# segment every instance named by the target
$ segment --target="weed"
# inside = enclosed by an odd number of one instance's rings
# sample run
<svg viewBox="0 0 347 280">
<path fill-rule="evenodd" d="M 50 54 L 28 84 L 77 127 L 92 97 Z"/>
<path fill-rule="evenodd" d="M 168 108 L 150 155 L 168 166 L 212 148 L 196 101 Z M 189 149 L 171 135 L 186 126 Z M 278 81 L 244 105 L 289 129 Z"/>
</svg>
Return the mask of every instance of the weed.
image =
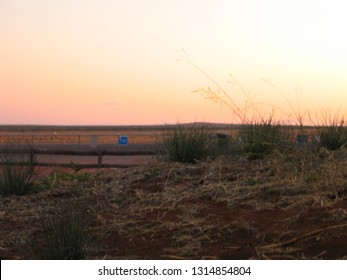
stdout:
<svg viewBox="0 0 347 280">
<path fill-rule="evenodd" d="M 92 174 L 90 173 L 82 173 L 78 174 L 75 174 L 74 176 L 74 180 L 75 180 L 82 183 L 85 182 L 87 182 L 91 180 L 92 176 Z"/>
<path fill-rule="evenodd" d="M 207 157 L 211 153 L 212 141 L 210 136 L 210 132 L 206 124 L 198 124 L 187 126 L 181 124 L 177 124 L 173 129 L 168 129 L 164 132 L 163 137 L 164 148 L 167 154 L 168 154 L 169 160 L 179 162 L 194 163 L 203 159 Z"/>
<path fill-rule="evenodd" d="M 76 181 L 82 183 L 90 181 L 92 177 L 92 174 L 90 173 L 70 173 L 62 171 L 53 170 L 49 176 L 49 178 L 52 182 L 67 181 Z"/>
<path fill-rule="evenodd" d="M 239 138 L 242 146 L 243 152 L 247 155 L 249 159 L 257 159 L 262 158 L 266 155 L 272 153 L 275 149 L 282 150 L 287 148 L 290 140 L 290 135 L 288 131 L 282 125 L 278 124 L 274 124 L 271 118 L 267 121 L 258 122 L 243 124 L 239 132 Z"/>
<path fill-rule="evenodd" d="M 4 196 L 17 195 L 24 195 L 32 192 L 35 187 L 35 182 L 37 178 L 37 174 L 35 170 L 35 165 L 36 159 L 33 151 L 31 147 L 29 147 L 23 150 L 15 149 L 15 147 L 9 147 L 7 150 L 2 152 L 0 159 L 1 168 L 0 181 L 0 195 Z"/>
<path fill-rule="evenodd" d="M 323 117 L 323 120 L 321 125 L 317 127 L 318 132 L 320 140 L 320 144 L 325 148 L 329 150 L 337 150 L 347 145 L 347 128 L 345 125 L 343 118 L 339 118 L 338 114 L 335 114 L 332 118 L 330 114 L 326 113 Z"/>
<path fill-rule="evenodd" d="M 257 183 L 256 179 L 252 178 L 253 177 L 248 177 L 247 180 L 247 185 L 250 186 L 255 186 Z"/>
<path fill-rule="evenodd" d="M 26 244 L 26 251 L 28 251 L 31 257 L 35 259 L 46 260 L 72 260 L 85 259 L 87 255 L 88 238 L 86 230 L 87 228 L 87 224 L 83 216 L 74 209 L 67 209 L 61 213 L 53 208 L 48 214 L 48 212 L 41 216 L 41 226 L 43 234 L 43 239 L 34 241 L 31 237 Z"/>
</svg>

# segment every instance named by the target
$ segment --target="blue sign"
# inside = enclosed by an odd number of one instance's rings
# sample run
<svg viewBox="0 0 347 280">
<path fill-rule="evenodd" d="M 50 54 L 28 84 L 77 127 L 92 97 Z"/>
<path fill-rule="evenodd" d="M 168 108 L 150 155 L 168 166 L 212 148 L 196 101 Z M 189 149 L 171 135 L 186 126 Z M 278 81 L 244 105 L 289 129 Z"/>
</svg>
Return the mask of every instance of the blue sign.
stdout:
<svg viewBox="0 0 347 280">
<path fill-rule="evenodd" d="M 119 136 L 118 139 L 119 144 L 122 145 L 127 145 L 128 143 L 128 136 Z"/>
</svg>

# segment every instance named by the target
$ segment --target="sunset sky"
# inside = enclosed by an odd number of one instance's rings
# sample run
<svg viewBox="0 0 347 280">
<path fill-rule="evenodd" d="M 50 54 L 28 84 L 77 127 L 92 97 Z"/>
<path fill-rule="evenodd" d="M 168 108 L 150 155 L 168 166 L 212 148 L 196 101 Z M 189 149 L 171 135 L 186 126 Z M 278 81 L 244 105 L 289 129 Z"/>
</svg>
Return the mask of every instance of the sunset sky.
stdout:
<svg viewBox="0 0 347 280">
<path fill-rule="evenodd" d="M 293 113 L 302 115 L 308 120 L 308 109 L 312 116 L 330 110 L 345 115 L 347 108 L 347 22 L 345 1 L 333 0 L 126 0 L 0 0 L 0 124 L 85 125 L 157 124 L 198 121 L 233 123 L 240 121 L 229 106 L 221 106 L 203 98 L 196 90 L 209 87 L 216 89 L 212 81 L 184 58 L 196 64 L 219 84 L 242 111 L 255 116 L 254 107 L 265 117 L 273 111 L 277 119 L 294 121 Z"/>
</svg>

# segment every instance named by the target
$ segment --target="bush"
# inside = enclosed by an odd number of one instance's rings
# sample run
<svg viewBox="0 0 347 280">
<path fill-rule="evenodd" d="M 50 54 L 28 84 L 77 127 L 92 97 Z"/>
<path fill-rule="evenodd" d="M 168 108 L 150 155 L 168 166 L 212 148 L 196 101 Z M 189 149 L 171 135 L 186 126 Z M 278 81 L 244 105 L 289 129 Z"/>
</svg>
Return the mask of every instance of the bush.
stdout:
<svg viewBox="0 0 347 280">
<path fill-rule="evenodd" d="M 328 150 L 337 150 L 347 145 L 347 129 L 344 125 L 343 120 L 339 123 L 336 122 L 329 126 L 325 126 L 321 127 L 318 128 L 320 140 L 321 145 Z"/>
<path fill-rule="evenodd" d="M 177 124 L 174 128 L 168 129 L 164 132 L 163 137 L 164 148 L 167 154 L 168 154 L 169 160 L 179 162 L 190 163 L 194 163 L 203 159 L 210 155 L 213 142 L 210 136 L 210 132 L 206 124 L 196 124 L 188 126 Z"/>
<path fill-rule="evenodd" d="M 328 150 L 337 150 L 347 145 L 347 128 L 345 125 L 344 118 L 340 116 L 340 112 L 333 113 L 330 111 L 323 112 L 321 117 L 317 116 L 318 122 L 316 125 L 318 136 L 318 143 L 324 148 Z"/>
<path fill-rule="evenodd" d="M 0 159 L 1 168 L 0 181 L 0 195 L 4 196 L 17 195 L 24 195 L 32 192 L 35 186 L 35 182 L 37 178 L 37 175 L 35 171 L 35 167 L 36 159 L 31 146 L 23 150 L 15 149 L 15 147 L 11 147 L 6 150 L 2 151 Z"/>
<path fill-rule="evenodd" d="M 290 140 L 290 132 L 289 134 L 288 129 L 279 124 L 273 124 L 271 119 L 267 121 L 249 123 L 243 124 L 239 132 L 239 137 L 241 144 L 243 152 L 247 155 L 249 159 L 257 159 L 262 158 L 266 155 L 271 153 L 275 150 L 282 150 L 288 147 Z"/>
<path fill-rule="evenodd" d="M 75 210 L 67 209 L 63 213 L 59 213 L 53 209 L 53 214 L 46 214 L 41 217 L 41 225 L 43 233 L 43 239 L 35 241 L 31 239 L 27 240 L 26 249 L 33 258 L 43 260 L 73 260 L 86 259 L 87 253 L 88 238 L 86 228 L 87 230 L 87 225 L 86 221 L 82 215 L 77 213 Z"/>
</svg>

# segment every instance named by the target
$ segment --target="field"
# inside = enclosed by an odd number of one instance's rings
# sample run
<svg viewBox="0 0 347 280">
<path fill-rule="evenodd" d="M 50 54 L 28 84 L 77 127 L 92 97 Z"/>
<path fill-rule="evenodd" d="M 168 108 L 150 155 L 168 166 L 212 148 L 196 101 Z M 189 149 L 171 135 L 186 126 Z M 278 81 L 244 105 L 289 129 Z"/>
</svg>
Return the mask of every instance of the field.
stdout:
<svg viewBox="0 0 347 280">
<path fill-rule="evenodd" d="M 153 149 L 162 141 L 161 136 L 164 126 L 135 127 L 129 126 L 119 127 L 57 126 L 17 126 L 2 126 L 0 129 L 0 148 L 13 147 L 13 145 L 30 145 L 40 151 L 37 156 L 38 162 L 42 165 L 69 166 L 72 161 L 75 166 L 97 167 L 99 164 L 98 152 L 103 151 L 101 166 L 129 166 L 152 162 L 152 156 L 148 155 L 122 156 L 118 156 L 110 155 L 110 153 L 130 151 L 145 151 Z M 128 136 L 128 141 L 127 145 L 119 145 L 119 136 Z M 53 150 L 53 154 L 48 152 Z M 61 150 L 61 154 L 56 153 Z M 72 152 L 76 153 L 74 156 Z M 66 151 L 65 155 L 63 151 Z"/>
<path fill-rule="evenodd" d="M 312 152 L 302 147 L 291 154 L 274 153 L 252 161 L 242 155 L 224 155 L 206 159 L 194 164 L 170 162 L 159 157 L 150 164 L 123 169 L 86 169 L 78 170 L 41 167 L 38 180 L 41 191 L 23 196 L 0 197 L 0 259 L 22 259 L 33 258 L 27 248 L 28 240 L 34 240 L 42 246 L 44 234 L 41 222 L 43 213 L 53 214 L 56 210 L 73 209 L 88 220 L 87 231 L 89 237 L 87 259 L 347 259 L 347 149 L 333 151 L 321 150 Z"/>
<path fill-rule="evenodd" d="M 22 131 L 13 130 L 8 127 L 0 131 L 0 143 L 13 143 L 24 144 L 22 143 L 37 144 L 47 143 L 54 144 L 90 144 L 97 136 L 97 143 L 102 144 L 116 144 L 118 141 L 118 136 L 125 135 L 129 136 L 130 144 L 143 143 L 156 143 L 160 135 L 161 131 L 156 129 L 136 130 L 128 128 L 115 127 L 114 129 L 109 128 L 101 129 L 95 128 L 87 129 L 83 129 L 83 127 L 54 127 L 44 129 L 40 128 L 37 129 L 33 128 Z"/>
</svg>

